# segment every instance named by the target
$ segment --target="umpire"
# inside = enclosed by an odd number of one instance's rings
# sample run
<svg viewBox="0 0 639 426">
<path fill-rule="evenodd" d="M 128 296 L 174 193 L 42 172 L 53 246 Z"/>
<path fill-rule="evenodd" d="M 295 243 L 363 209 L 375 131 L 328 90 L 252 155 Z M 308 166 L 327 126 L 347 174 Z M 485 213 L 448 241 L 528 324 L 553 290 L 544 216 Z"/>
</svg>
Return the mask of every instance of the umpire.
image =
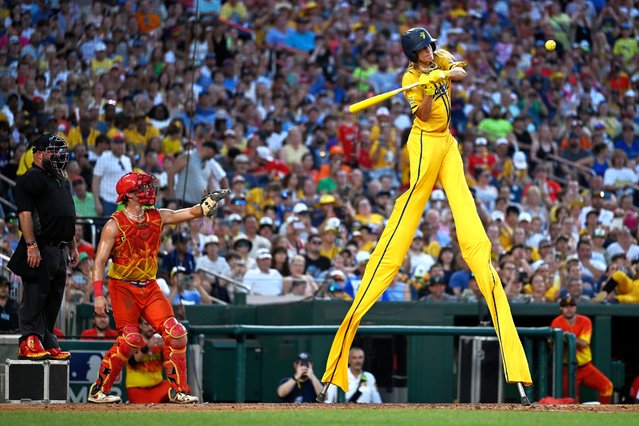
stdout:
<svg viewBox="0 0 639 426">
<path fill-rule="evenodd" d="M 63 298 L 66 280 L 67 264 L 74 266 L 78 260 L 78 253 L 74 242 L 75 210 L 67 174 L 65 170 L 68 158 L 68 145 L 62 137 L 52 134 L 45 134 L 38 137 L 33 146 L 33 166 L 23 175 L 16 180 L 15 195 L 22 236 L 7 267 L 22 278 L 23 292 L 19 313 L 20 332 L 19 359 L 37 360 L 46 359 L 66 360 L 70 358 L 70 353 L 61 351 L 53 330 Z"/>
</svg>

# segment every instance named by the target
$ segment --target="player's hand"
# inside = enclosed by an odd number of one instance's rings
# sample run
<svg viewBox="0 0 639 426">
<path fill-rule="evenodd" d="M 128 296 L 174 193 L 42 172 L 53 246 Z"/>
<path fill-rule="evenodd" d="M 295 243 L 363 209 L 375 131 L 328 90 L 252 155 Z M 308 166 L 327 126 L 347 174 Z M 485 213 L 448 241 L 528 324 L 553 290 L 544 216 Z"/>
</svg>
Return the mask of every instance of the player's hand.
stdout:
<svg viewBox="0 0 639 426">
<path fill-rule="evenodd" d="M 436 70 L 431 72 L 428 74 L 430 80 L 433 84 L 437 84 L 442 82 L 445 81 L 450 78 L 450 71 L 448 71 Z"/>
<path fill-rule="evenodd" d="M 208 217 L 212 217 L 215 213 L 219 205 L 219 201 L 226 197 L 226 196 L 230 194 L 230 189 L 221 189 L 212 192 L 206 195 L 202 200 L 200 204 L 204 216 Z"/>
<path fill-rule="evenodd" d="M 79 258 L 79 254 L 77 250 L 77 249 L 74 248 L 73 250 L 69 250 L 69 260 L 68 265 L 72 268 L 73 268 L 77 265 Z"/>
<path fill-rule="evenodd" d="M 40 252 L 37 246 L 31 248 L 27 248 L 27 262 L 30 268 L 36 268 L 40 265 L 42 258 Z"/>
<path fill-rule="evenodd" d="M 98 296 L 95 298 L 94 305 L 94 312 L 98 315 L 106 315 L 108 312 L 108 305 L 104 296 Z"/>
</svg>

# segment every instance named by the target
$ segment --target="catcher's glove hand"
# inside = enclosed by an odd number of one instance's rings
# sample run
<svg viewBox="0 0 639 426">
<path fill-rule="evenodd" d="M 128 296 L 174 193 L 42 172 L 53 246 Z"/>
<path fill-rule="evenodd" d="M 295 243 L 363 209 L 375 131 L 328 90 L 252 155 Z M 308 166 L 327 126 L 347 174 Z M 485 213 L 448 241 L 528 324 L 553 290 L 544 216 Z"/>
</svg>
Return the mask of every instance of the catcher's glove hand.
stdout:
<svg viewBox="0 0 639 426">
<path fill-rule="evenodd" d="M 219 205 L 219 201 L 221 200 L 230 194 L 230 189 L 220 189 L 207 194 L 202 200 L 200 204 L 204 216 L 209 217 L 213 216 L 216 212 Z"/>
</svg>

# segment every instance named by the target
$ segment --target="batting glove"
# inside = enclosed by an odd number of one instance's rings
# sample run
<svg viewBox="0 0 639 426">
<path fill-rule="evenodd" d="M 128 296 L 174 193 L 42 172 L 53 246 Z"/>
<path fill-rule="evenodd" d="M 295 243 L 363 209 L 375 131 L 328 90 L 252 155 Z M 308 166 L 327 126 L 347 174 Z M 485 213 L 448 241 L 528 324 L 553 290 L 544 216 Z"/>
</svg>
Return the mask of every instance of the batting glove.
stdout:
<svg viewBox="0 0 639 426">
<path fill-rule="evenodd" d="M 219 205 L 219 201 L 221 200 L 230 194 L 230 189 L 221 189 L 212 192 L 206 195 L 202 200 L 200 204 L 204 216 L 209 217 L 213 216 L 216 212 Z"/>
</svg>

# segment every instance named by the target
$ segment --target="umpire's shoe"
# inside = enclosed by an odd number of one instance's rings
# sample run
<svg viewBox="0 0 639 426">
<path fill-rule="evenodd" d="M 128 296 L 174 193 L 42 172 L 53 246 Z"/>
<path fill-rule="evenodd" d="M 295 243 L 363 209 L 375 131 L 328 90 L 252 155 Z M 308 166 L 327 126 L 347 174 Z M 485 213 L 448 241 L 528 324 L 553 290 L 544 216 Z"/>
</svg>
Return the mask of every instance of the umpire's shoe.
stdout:
<svg viewBox="0 0 639 426">
<path fill-rule="evenodd" d="M 112 404 L 121 402 L 121 398 L 119 396 L 111 395 L 107 394 L 100 389 L 94 382 L 89 390 L 88 402 L 102 404 Z"/>
<path fill-rule="evenodd" d="M 51 355 L 43 347 L 41 343 L 39 338 L 35 335 L 30 335 L 20 343 L 19 348 L 18 358 L 21 360 L 30 360 L 35 361 L 49 359 Z"/>
<path fill-rule="evenodd" d="M 171 388 L 168 393 L 170 403 L 187 404 L 196 403 L 199 401 L 197 397 L 184 392 L 177 392 Z"/>
</svg>

